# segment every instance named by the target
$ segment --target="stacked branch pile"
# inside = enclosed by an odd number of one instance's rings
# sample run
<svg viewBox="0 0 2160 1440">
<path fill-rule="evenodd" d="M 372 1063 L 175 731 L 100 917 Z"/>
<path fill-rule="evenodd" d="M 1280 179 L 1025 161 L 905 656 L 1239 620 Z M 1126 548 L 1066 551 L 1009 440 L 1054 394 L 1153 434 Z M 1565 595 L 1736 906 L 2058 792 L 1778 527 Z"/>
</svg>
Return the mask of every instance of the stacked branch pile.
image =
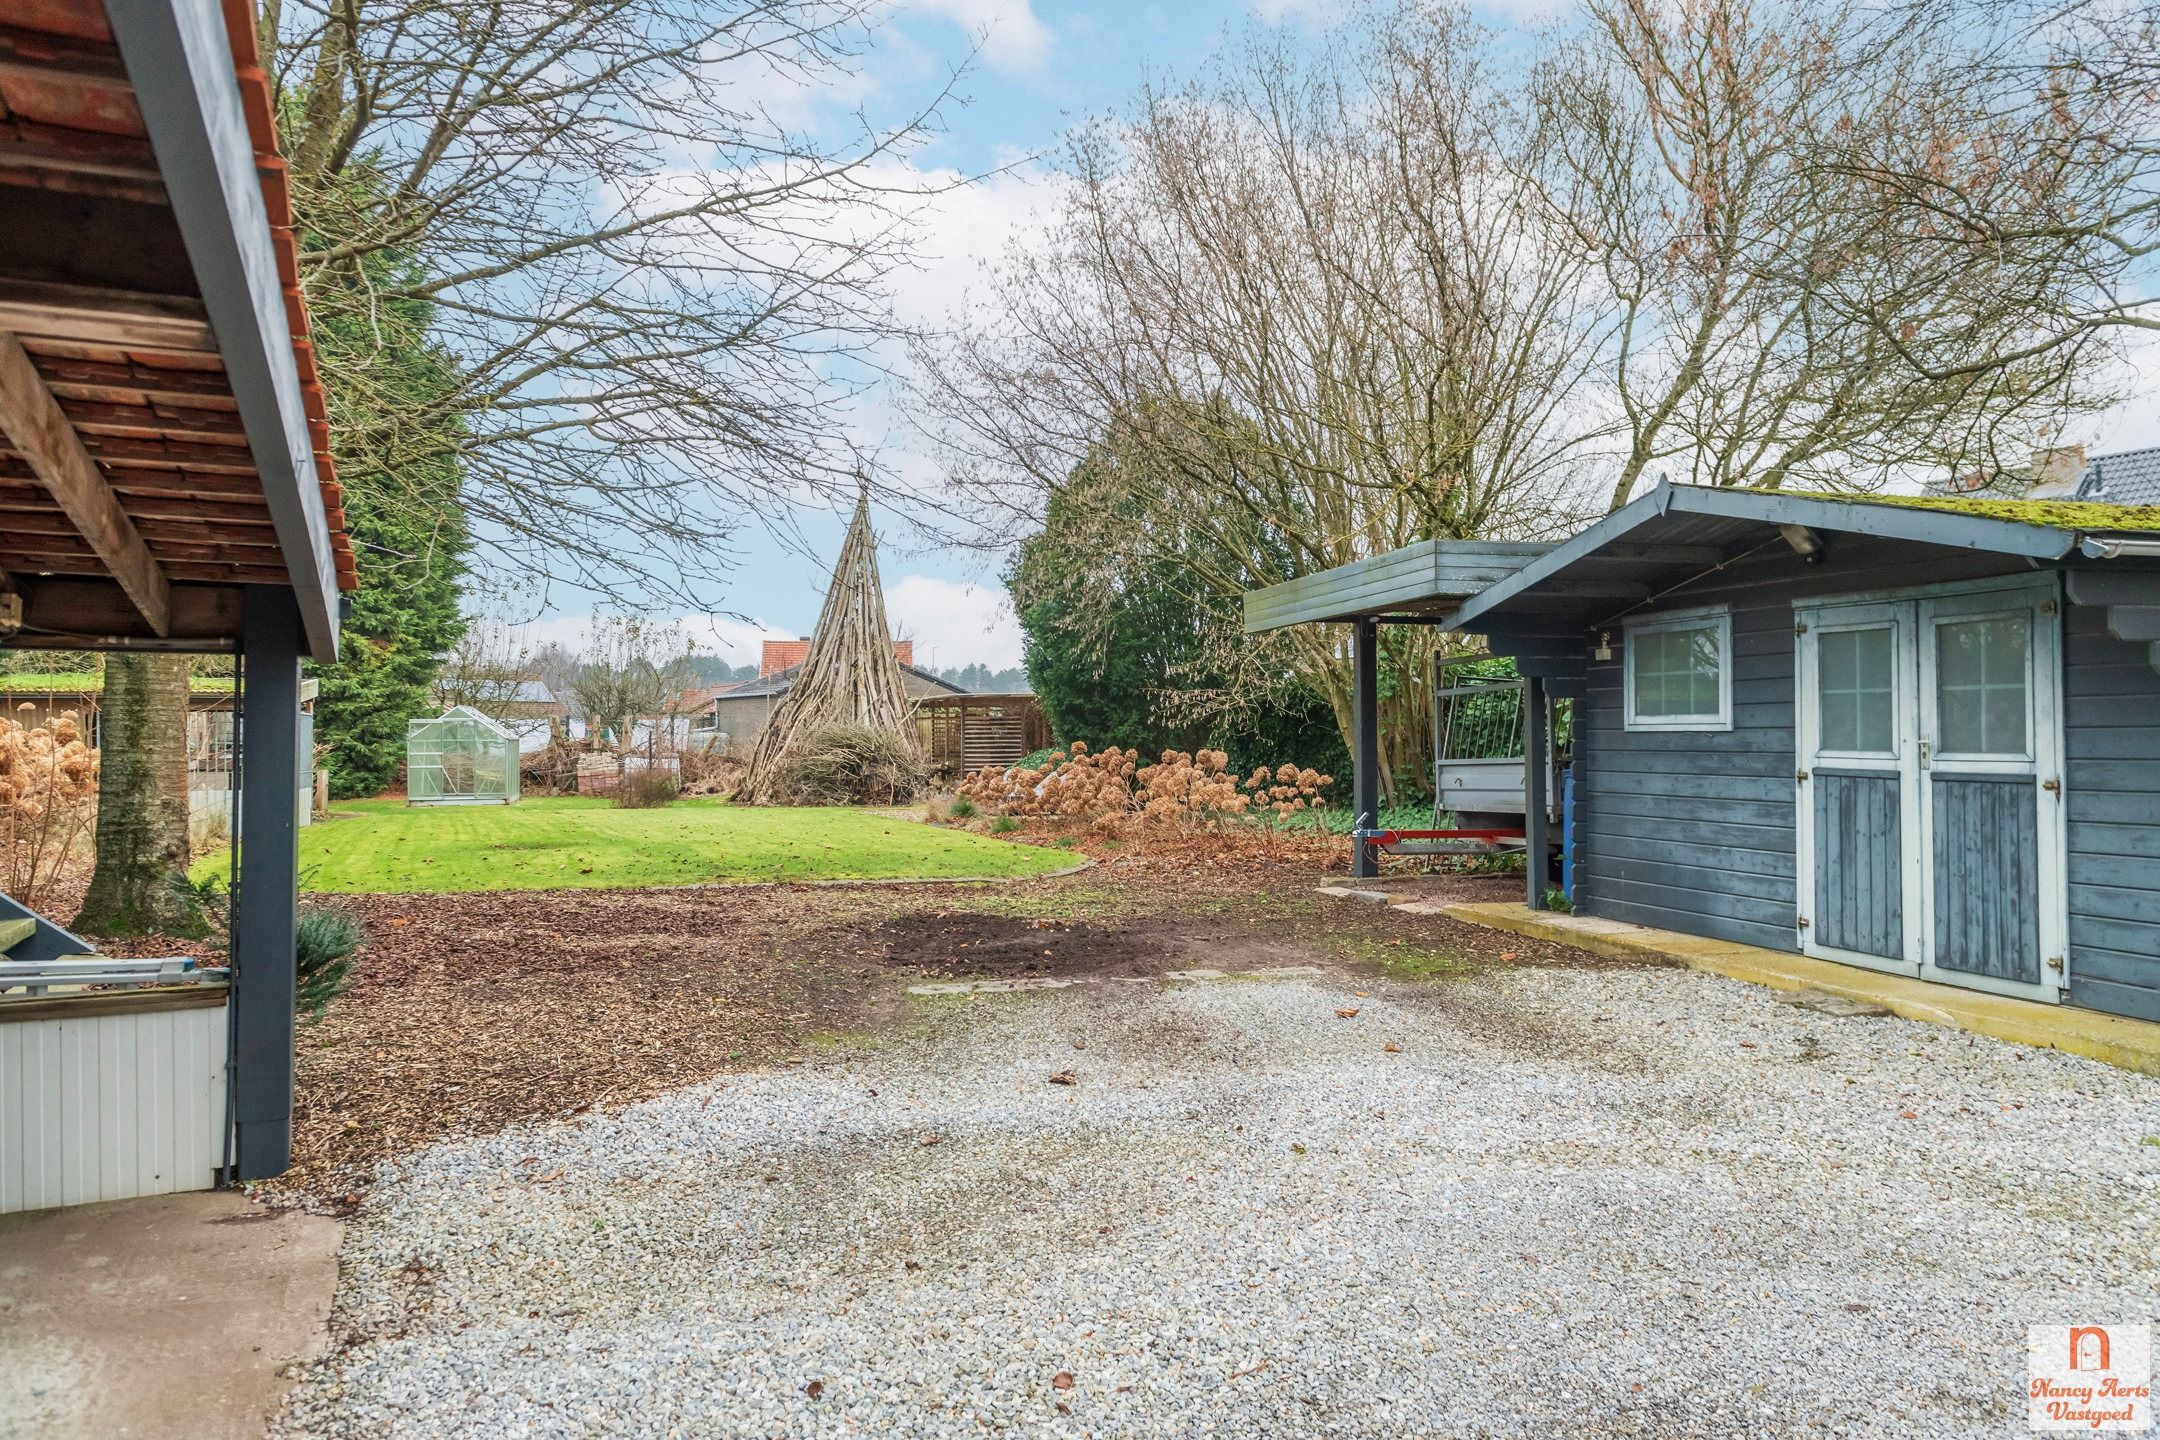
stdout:
<svg viewBox="0 0 2160 1440">
<path fill-rule="evenodd" d="M 862 731 L 888 742 L 875 747 L 920 769 L 902 668 L 894 652 L 883 601 L 866 496 L 859 501 L 805 658 L 751 754 L 737 797 L 753 803 L 785 803 L 798 798 L 795 770 L 804 759 L 831 749 L 836 741 L 847 741 L 843 748 L 861 750 Z M 880 782 L 886 793 L 876 798 L 907 799 L 898 780 L 887 775 Z"/>
</svg>

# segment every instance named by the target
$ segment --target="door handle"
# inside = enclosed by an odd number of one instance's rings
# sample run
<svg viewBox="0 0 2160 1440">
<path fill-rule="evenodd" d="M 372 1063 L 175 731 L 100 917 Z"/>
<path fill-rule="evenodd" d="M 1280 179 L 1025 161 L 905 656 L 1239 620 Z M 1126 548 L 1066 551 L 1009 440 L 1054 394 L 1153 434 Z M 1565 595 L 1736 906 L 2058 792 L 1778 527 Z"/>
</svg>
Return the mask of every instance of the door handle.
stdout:
<svg viewBox="0 0 2160 1440">
<path fill-rule="evenodd" d="M 1930 742 L 1923 738 L 1919 743 L 1918 749 L 1920 769 L 1930 769 L 1931 747 Z"/>
</svg>

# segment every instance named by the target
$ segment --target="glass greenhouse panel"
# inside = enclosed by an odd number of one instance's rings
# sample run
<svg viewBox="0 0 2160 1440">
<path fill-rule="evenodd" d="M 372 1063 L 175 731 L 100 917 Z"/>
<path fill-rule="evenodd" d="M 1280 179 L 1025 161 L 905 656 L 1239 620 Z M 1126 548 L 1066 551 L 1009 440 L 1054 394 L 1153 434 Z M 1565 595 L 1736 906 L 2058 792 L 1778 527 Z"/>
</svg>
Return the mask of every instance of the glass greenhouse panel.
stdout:
<svg viewBox="0 0 2160 1440">
<path fill-rule="evenodd" d="M 505 804 L 519 799 L 519 747 L 516 733 L 469 706 L 457 706 L 437 717 L 411 720 L 408 726 L 407 794 L 409 804 Z"/>
</svg>

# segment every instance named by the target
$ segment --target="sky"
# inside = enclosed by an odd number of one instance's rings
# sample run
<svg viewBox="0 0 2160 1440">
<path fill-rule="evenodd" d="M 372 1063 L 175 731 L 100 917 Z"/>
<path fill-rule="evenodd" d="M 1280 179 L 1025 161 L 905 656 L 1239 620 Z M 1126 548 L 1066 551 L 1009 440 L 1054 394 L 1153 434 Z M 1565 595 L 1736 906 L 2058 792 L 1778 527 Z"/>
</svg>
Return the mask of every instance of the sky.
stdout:
<svg viewBox="0 0 2160 1440">
<path fill-rule="evenodd" d="M 788 95 L 779 101 L 786 122 L 805 129 L 844 128 L 859 107 L 874 116 L 931 95 L 955 67 L 968 66 L 955 101 L 942 110 L 940 130 L 904 162 L 929 178 L 984 177 L 933 199 L 918 214 L 920 267 L 894 277 L 891 289 L 901 319 L 932 327 L 959 308 L 987 265 L 1046 208 L 1054 191 L 1047 159 L 1070 125 L 1121 105 L 1146 78 L 1182 75 L 1251 25 L 1323 27 L 1341 0 L 1188 0 L 1166 5 L 1123 0 L 902 0 L 880 27 L 850 84 Z M 894 634 L 914 640 L 919 663 L 951 668 L 977 661 L 999 669 L 1021 663 L 1021 635 L 998 576 L 1002 557 L 931 546 L 891 513 L 879 512 L 880 562 Z M 806 635 L 815 620 L 847 516 L 807 511 L 793 518 L 800 543 L 781 543 L 754 531 L 737 537 L 743 560 L 709 614 L 673 615 L 693 644 L 739 663 L 756 658 L 760 638 Z M 848 421 L 855 439 L 912 482 L 934 477 L 935 463 L 888 406 L 873 395 Z M 2160 443 L 2160 403 L 2145 398 L 2108 417 L 2086 438 L 2093 453 Z M 558 591 L 548 614 L 517 631 L 527 644 L 557 639 L 576 648 L 596 597 Z M 1560 0 L 1484 0 L 1477 12 L 1495 30 L 1543 20 Z M 2141 350 L 2139 369 L 2160 395 L 2160 337 Z"/>
</svg>

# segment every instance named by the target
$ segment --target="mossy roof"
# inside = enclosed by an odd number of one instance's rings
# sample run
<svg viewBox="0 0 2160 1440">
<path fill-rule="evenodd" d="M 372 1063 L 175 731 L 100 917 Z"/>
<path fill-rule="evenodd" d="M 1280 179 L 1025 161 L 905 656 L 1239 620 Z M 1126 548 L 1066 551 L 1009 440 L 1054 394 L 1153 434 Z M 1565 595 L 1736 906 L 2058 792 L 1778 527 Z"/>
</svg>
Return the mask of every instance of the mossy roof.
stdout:
<svg viewBox="0 0 2160 1440">
<path fill-rule="evenodd" d="M 1875 495 L 1862 497 L 1829 497 L 1942 511 L 2054 529 L 2093 533 L 2124 532 L 2160 532 L 2160 506 L 2118 505 L 2084 501 Z"/>
<path fill-rule="evenodd" d="M 0 693 L 31 694 L 102 693 L 103 674 L 93 671 L 75 672 L 0 672 Z M 230 694 L 234 688 L 233 676 L 190 675 L 189 690 L 194 694 Z"/>
</svg>

